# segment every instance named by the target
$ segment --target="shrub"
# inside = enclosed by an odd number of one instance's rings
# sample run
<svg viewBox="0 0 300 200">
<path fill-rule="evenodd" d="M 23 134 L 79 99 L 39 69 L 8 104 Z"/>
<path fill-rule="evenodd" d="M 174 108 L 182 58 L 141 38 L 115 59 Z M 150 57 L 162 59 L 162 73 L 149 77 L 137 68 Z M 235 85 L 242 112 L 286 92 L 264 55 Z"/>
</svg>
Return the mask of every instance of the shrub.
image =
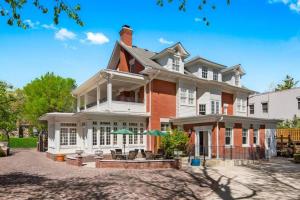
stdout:
<svg viewBox="0 0 300 200">
<path fill-rule="evenodd" d="M 164 150 L 166 154 L 166 157 L 169 158 L 174 156 L 174 150 L 182 151 L 185 152 L 186 150 L 186 146 L 188 142 L 189 138 L 188 138 L 187 134 L 182 131 L 176 130 L 172 131 L 174 132 L 168 132 L 166 136 L 162 137 L 162 147 Z"/>
<path fill-rule="evenodd" d="M 300 163 L 300 153 L 295 154 L 293 155 L 294 159 L 295 164 L 296 163 Z"/>
</svg>

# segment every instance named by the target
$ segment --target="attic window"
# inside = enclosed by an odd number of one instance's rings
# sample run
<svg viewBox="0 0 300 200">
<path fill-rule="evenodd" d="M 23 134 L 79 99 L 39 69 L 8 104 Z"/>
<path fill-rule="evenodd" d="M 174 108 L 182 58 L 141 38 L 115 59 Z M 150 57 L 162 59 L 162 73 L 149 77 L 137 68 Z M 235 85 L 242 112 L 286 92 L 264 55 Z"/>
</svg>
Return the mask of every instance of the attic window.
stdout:
<svg viewBox="0 0 300 200">
<path fill-rule="evenodd" d="M 179 71 L 180 63 L 180 57 L 176 55 L 175 54 L 173 58 L 172 69 L 174 71 Z"/>
<path fill-rule="evenodd" d="M 202 78 L 203 78 L 207 79 L 208 73 L 208 69 L 206 67 L 202 67 Z"/>
<path fill-rule="evenodd" d="M 236 74 L 238 75 L 235 75 L 235 85 L 238 86 L 240 85 L 240 75 Z"/>
</svg>

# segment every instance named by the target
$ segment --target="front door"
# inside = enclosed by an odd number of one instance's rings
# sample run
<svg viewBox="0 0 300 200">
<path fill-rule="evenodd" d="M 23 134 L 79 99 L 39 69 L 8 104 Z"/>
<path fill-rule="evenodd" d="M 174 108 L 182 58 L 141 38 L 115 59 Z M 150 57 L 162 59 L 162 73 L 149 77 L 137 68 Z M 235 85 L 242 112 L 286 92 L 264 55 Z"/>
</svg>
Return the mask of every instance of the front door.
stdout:
<svg viewBox="0 0 300 200">
<path fill-rule="evenodd" d="M 208 131 L 199 131 L 199 154 L 200 156 L 202 155 L 206 155 L 207 157 L 208 153 Z"/>
</svg>

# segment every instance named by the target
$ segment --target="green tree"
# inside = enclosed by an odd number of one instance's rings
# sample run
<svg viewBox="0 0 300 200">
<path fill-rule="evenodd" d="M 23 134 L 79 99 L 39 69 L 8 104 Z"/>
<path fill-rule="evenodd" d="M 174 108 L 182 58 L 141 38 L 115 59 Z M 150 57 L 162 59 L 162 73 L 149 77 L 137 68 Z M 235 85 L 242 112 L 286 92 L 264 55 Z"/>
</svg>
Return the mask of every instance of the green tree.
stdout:
<svg viewBox="0 0 300 200">
<path fill-rule="evenodd" d="M 299 118 L 295 115 L 292 120 L 286 120 L 282 122 L 279 123 L 277 127 L 278 128 L 300 128 L 300 118 Z"/>
<path fill-rule="evenodd" d="M 81 9 L 81 7 L 78 3 L 74 6 L 72 6 L 67 3 L 63 0 L 53 0 L 47 1 L 48 6 L 44 6 L 46 5 L 40 3 L 40 0 L 0 0 L 0 16 L 5 17 L 8 25 L 13 26 L 11 25 L 16 25 L 24 29 L 29 28 L 28 24 L 24 23 L 24 22 L 21 15 L 21 11 L 26 8 L 27 9 L 29 8 L 28 3 L 29 4 L 34 7 L 42 13 L 45 14 L 49 13 L 50 8 L 52 10 L 53 20 L 53 21 L 55 25 L 59 24 L 59 19 L 61 14 L 64 13 L 70 18 L 75 21 L 78 25 L 83 26 L 84 24 L 82 20 L 80 18 L 78 13 Z"/>
<path fill-rule="evenodd" d="M 20 106 L 19 108 L 18 102 L 17 104 L 18 99 L 13 90 L 12 86 L 2 81 L 0 81 L 0 130 L 5 134 L 9 144 L 9 138 L 10 133 L 14 130 L 16 130 L 16 125 L 18 117 L 19 111 Z"/>
<path fill-rule="evenodd" d="M 26 120 L 32 125 L 39 129 L 39 130 L 44 127 L 39 122 L 39 117 L 46 113 L 53 112 L 73 112 L 75 105 L 75 99 L 72 95 L 71 92 L 76 86 L 75 80 L 70 78 L 65 78 L 58 76 L 53 73 L 46 73 L 46 74 L 34 80 L 23 88 L 24 96 L 24 102 L 23 115 Z"/>
<path fill-rule="evenodd" d="M 276 88 L 275 87 L 275 91 L 280 91 L 290 89 L 296 87 L 299 81 L 295 81 L 294 78 L 290 77 L 292 76 L 287 75 L 285 79 L 284 79 L 282 84 L 278 84 Z"/>
<path fill-rule="evenodd" d="M 198 0 L 196 4 L 199 11 L 203 13 L 207 13 L 204 11 L 208 9 L 212 10 L 216 10 L 217 7 L 215 3 L 214 4 L 212 0 Z M 187 10 L 187 6 L 188 2 L 187 0 L 178 0 L 178 8 L 179 10 L 184 12 Z M 157 4 L 158 5 L 162 7 L 164 6 L 165 1 L 169 2 L 167 3 L 172 3 L 175 1 L 173 0 L 156 0 Z M 202 19 L 205 25 L 209 26 L 210 24 L 209 20 L 208 20 L 207 16 L 203 16 Z M 226 4 L 230 6 L 231 0 L 225 0 Z"/>
<path fill-rule="evenodd" d="M 186 151 L 186 149 L 189 138 L 187 134 L 184 132 L 176 129 L 171 132 L 170 133 L 169 131 L 167 135 L 162 137 L 162 146 L 166 153 L 167 157 L 172 157 L 174 153 L 174 150 L 185 151 Z"/>
</svg>

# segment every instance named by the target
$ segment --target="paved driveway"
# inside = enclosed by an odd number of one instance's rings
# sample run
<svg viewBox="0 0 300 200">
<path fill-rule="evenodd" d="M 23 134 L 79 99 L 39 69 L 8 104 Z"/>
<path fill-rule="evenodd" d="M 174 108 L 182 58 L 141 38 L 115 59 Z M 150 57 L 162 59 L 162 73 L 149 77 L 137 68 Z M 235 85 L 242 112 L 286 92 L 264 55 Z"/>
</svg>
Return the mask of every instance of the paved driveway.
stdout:
<svg viewBox="0 0 300 200">
<path fill-rule="evenodd" d="M 0 158 L 0 199 L 233 199 L 237 198 L 252 199 L 263 199 L 268 197 L 268 199 L 299 199 L 300 189 L 300 165 L 295 165 L 287 161 L 275 160 L 268 164 L 248 167 L 214 168 L 200 170 L 196 169 L 182 170 L 121 170 L 86 168 L 81 168 L 67 165 L 64 163 L 60 163 L 47 159 L 44 153 L 40 153 L 33 150 L 17 150 L 12 156 L 4 158 Z"/>
</svg>

